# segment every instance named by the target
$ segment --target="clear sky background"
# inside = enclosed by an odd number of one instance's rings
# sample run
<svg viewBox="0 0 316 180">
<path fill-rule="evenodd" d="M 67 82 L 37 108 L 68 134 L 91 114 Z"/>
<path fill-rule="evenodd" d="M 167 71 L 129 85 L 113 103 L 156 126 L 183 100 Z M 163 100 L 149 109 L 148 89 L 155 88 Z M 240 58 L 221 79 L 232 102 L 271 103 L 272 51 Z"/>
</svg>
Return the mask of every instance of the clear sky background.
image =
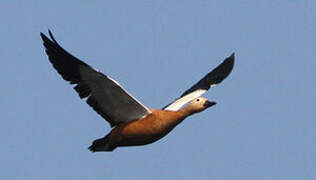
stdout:
<svg viewBox="0 0 316 180">
<path fill-rule="evenodd" d="M 1 87 L 0 107 L 1 115 L 0 138 L 0 179 L 45 179 L 49 180 L 62 179 L 204 179 L 280 180 L 316 180 L 316 111 L 315 107 L 316 91 L 316 0 L 286 0 L 260 1 L 246 0 L 214 1 L 200 0 L 190 1 L 182 0 L 168 1 L 146 0 L 122 1 L 34 1 L 3 0 L 1 4 L 0 17 L 0 50 L 1 68 L 0 75 Z M 49 62 L 43 48 L 39 33 L 47 33 L 48 27 L 52 30 L 58 42 L 71 53 L 113 78 L 145 105 L 152 108 L 160 108 L 169 103 L 220 63 L 233 52 L 237 53 L 235 66 L 231 75 L 218 86 L 207 92 L 204 96 L 218 102 L 216 106 L 188 118 L 163 139 L 153 144 L 139 147 L 119 148 L 110 153 L 91 153 L 87 148 L 94 139 L 101 137 L 110 131 L 109 125 L 83 101 L 78 96 L 69 84 L 58 75 Z"/>
</svg>

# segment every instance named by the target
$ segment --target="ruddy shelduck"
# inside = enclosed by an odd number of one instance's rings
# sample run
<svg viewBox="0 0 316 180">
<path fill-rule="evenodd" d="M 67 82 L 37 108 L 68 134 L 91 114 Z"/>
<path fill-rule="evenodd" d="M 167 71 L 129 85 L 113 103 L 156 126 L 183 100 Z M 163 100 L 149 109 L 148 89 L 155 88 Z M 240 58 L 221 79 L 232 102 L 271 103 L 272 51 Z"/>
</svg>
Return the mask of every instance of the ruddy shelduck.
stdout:
<svg viewBox="0 0 316 180">
<path fill-rule="evenodd" d="M 234 53 L 223 61 L 220 65 L 210 72 L 193 86 L 187 90 L 177 99 L 160 110 L 161 109 L 152 109 L 148 108 L 141 103 L 120 86 L 116 81 L 96 70 L 87 64 L 73 56 L 61 47 L 57 42 L 49 30 L 50 39 L 42 33 L 40 34 L 45 46 L 48 57 L 53 66 L 62 77 L 65 80 L 70 82 L 70 84 L 76 84 L 74 88 L 81 98 L 87 98 L 86 102 L 100 115 L 109 122 L 112 128 L 110 132 L 105 137 L 95 140 L 89 148 L 92 152 L 111 151 L 118 147 L 144 145 L 152 143 L 160 139 L 166 135 L 187 117 L 191 115 L 202 111 L 216 104 L 216 102 L 209 101 L 205 98 L 200 96 L 212 87 L 218 84 L 228 76 L 232 70 L 234 65 Z M 185 105 L 185 108 L 180 108 Z"/>
</svg>

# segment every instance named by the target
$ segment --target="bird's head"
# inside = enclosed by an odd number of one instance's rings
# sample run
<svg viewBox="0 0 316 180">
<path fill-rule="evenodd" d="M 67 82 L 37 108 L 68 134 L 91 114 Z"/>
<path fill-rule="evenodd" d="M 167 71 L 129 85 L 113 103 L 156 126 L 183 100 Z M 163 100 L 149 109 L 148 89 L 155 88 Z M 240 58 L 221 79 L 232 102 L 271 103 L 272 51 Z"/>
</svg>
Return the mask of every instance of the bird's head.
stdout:
<svg viewBox="0 0 316 180">
<path fill-rule="evenodd" d="M 209 101 L 205 98 L 203 97 L 199 97 L 195 99 L 190 102 L 185 108 L 193 114 L 194 113 L 200 112 L 216 104 L 217 103 L 213 101 Z"/>
</svg>

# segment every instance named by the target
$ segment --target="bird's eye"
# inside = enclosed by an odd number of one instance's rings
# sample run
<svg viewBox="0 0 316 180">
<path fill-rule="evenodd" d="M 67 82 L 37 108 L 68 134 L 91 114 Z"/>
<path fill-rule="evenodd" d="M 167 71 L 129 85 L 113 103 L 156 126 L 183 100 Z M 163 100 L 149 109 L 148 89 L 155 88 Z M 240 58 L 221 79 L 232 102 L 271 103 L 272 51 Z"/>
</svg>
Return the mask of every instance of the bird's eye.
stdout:
<svg viewBox="0 0 316 180">
<path fill-rule="evenodd" d="M 199 99 L 195 100 L 197 101 L 201 100 Z"/>
</svg>

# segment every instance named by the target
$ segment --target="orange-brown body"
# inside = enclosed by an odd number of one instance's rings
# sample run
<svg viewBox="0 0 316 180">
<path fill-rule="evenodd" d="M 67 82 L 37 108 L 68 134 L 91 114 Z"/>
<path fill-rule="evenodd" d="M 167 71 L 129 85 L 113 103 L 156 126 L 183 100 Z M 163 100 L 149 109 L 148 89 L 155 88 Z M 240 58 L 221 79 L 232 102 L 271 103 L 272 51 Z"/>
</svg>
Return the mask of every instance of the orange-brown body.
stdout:
<svg viewBox="0 0 316 180">
<path fill-rule="evenodd" d="M 123 146 L 128 146 L 143 145 L 152 143 L 162 138 L 167 134 L 189 114 L 184 111 L 170 111 L 162 110 L 150 109 L 152 113 L 141 119 L 132 121 L 125 123 L 121 124 L 111 130 L 107 137 L 112 147 Z"/>
</svg>

